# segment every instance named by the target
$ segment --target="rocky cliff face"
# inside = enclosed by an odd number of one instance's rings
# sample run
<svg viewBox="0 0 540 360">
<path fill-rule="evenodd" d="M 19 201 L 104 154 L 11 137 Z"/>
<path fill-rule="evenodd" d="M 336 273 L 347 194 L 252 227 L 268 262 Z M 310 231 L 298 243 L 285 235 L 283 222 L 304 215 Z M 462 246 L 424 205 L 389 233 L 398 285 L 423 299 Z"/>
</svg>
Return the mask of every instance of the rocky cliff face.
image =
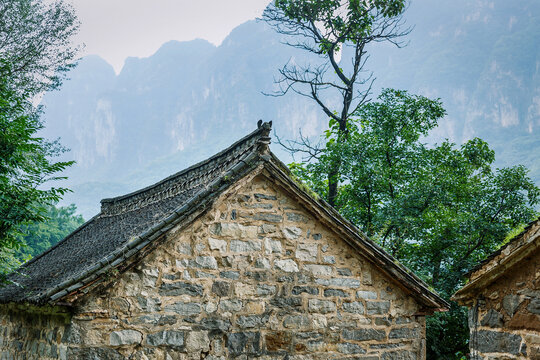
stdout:
<svg viewBox="0 0 540 360">
<path fill-rule="evenodd" d="M 108 64 L 94 56 L 84 58 L 61 90 L 45 95 L 46 137 L 53 138 L 61 137 L 64 144 L 73 151 L 68 155 L 79 163 L 68 172 L 69 184 L 76 191 L 65 201 L 76 202 L 87 218 L 96 212 L 99 199 L 141 187 L 209 155 L 251 128 L 258 119 L 273 120 L 277 133 L 287 138 L 294 138 L 300 128 L 306 136 L 316 136 L 325 128 L 327 120 L 315 105 L 307 99 L 292 94 L 279 98 L 265 97 L 262 92 L 271 92 L 277 69 L 290 59 L 303 62 L 307 56 L 282 44 L 278 36 L 263 23 L 252 21 L 239 26 L 217 47 L 203 40 L 166 43 L 150 58 L 129 58 L 120 74 L 116 75 Z M 540 127 L 540 17 L 540 4 L 532 0 L 526 0 L 516 4 L 501 1 L 441 1 L 435 6 L 430 0 L 417 0 L 412 3 L 405 16 L 407 23 L 416 27 L 407 38 L 409 45 L 402 49 L 379 45 L 372 47 L 368 67 L 377 76 L 375 94 L 381 87 L 395 87 L 442 99 L 449 113 L 429 141 L 439 141 L 445 137 L 459 143 L 476 136 L 482 137 L 495 147 L 500 165 L 524 164 L 530 168 L 535 179 L 540 181 L 540 163 L 534 158 L 540 143 L 536 134 Z"/>
</svg>

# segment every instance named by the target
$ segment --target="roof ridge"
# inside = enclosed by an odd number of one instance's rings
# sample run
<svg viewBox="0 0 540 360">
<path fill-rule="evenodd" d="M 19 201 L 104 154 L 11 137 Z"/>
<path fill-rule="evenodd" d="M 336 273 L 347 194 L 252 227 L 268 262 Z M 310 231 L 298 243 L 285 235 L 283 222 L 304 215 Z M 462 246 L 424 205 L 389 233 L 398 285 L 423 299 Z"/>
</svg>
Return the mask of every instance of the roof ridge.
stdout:
<svg viewBox="0 0 540 360">
<path fill-rule="evenodd" d="M 259 120 L 257 129 L 234 143 L 225 149 L 210 157 L 163 179 L 153 184 L 124 195 L 111 198 L 106 198 L 101 200 L 101 214 L 105 215 L 109 211 L 115 206 L 123 204 L 129 204 L 131 200 L 137 199 L 137 197 L 144 194 L 148 195 L 153 193 L 160 194 L 160 187 L 166 188 L 167 184 L 178 180 L 193 172 L 210 164 L 214 161 L 227 155 L 232 153 L 236 150 L 242 148 L 242 145 L 246 145 L 246 148 L 254 145 L 259 142 L 265 143 L 269 141 L 269 134 L 272 122 L 263 122 Z"/>
</svg>

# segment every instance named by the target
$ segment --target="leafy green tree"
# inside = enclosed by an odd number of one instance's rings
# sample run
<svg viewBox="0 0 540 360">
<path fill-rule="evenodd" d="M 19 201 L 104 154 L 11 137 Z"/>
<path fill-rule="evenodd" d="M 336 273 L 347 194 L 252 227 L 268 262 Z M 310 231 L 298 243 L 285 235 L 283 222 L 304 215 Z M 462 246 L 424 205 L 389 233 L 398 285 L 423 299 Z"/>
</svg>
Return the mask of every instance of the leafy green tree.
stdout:
<svg viewBox="0 0 540 360">
<path fill-rule="evenodd" d="M 72 232 L 77 228 L 84 223 L 83 217 L 76 214 L 76 206 L 72 204 L 65 207 L 57 207 L 53 205 L 48 206 L 44 215 L 46 220 L 42 222 L 34 222 L 24 226 L 20 230 L 23 235 L 20 235 L 22 245 L 16 253 L 18 260 L 22 262 L 28 259 L 36 256 L 53 246 Z"/>
<path fill-rule="evenodd" d="M 382 92 L 377 101 L 363 105 L 348 123 L 348 135 L 345 141 L 338 140 L 341 135 L 337 122 L 331 121 L 326 136 L 326 148 L 317 156 L 317 160 L 306 164 L 291 164 L 294 173 L 324 197 L 328 189 L 326 175 L 337 158 L 341 163 L 340 184 L 336 200 L 336 208 L 345 216 L 399 260 L 422 277 L 447 300 L 462 283 L 463 275 L 482 259 L 500 246 L 506 234 L 519 225 L 534 218 L 540 191 L 528 176 L 528 171 L 522 166 L 494 169 L 495 154 L 483 140 L 476 138 L 458 146 L 447 141 L 430 147 L 421 141 L 445 114 L 441 102 L 395 90 L 387 89 Z M 430 359 L 454 359 L 458 352 L 466 353 L 468 335 L 465 313 L 454 304 L 449 313 L 438 315 L 429 321 L 428 332 Z"/>
<path fill-rule="evenodd" d="M 78 30 L 79 24 L 73 8 L 63 1 L 46 2 L 41 0 L 0 0 L 0 59 L 12 65 L 8 68 L 1 68 L 0 76 L 5 77 L 10 76 L 12 84 L 17 90 L 31 96 L 60 86 L 64 74 L 75 65 L 75 61 L 79 48 L 71 43 L 72 37 Z"/>
<path fill-rule="evenodd" d="M 21 244 L 19 235 L 21 226 L 33 222 L 39 222 L 45 220 L 45 206 L 58 201 L 67 189 L 60 187 L 46 187 L 45 182 L 64 178 L 56 175 L 74 162 L 68 161 L 53 161 L 65 150 L 56 142 L 51 142 L 35 135 L 43 126 L 39 118 L 39 110 L 34 109 L 25 97 L 14 90 L 7 78 L 0 78 L 0 247 L 4 252 L 0 259 L 0 275 L 11 271 L 15 263 L 9 259 L 10 250 L 17 249 Z M 3 72 L 8 65 L 0 63 Z"/>
<path fill-rule="evenodd" d="M 280 71 L 281 78 L 277 82 L 279 89 L 273 96 L 282 96 L 290 91 L 312 99 L 336 125 L 336 130 L 343 136 L 338 136 L 338 141 L 344 140 L 348 131 L 348 123 L 351 116 L 368 100 L 372 82 L 372 75 L 363 68 L 368 57 L 366 47 L 373 42 L 388 42 L 401 47 L 400 38 L 410 31 L 403 29 L 402 14 L 406 7 L 406 0 L 378 0 L 374 1 L 356 0 L 276 0 L 264 10 L 262 18 L 279 33 L 287 36 L 289 40 L 286 44 L 317 56 L 312 63 L 305 64 L 289 61 Z M 335 157 L 326 175 L 328 179 L 326 198 L 331 205 L 335 206 L 340 172 L 340 159 Z M 321 149 L 312 147 L 307 139 L 302 138 L 298 141 L 290 142 L 286 147 L 297 152 L 307 153 L 310 157 Z"/>
<path fill-rule="evenodd" d="M 50 204 L 56 203 L 67 190 L 61 187 L 47 187 L 46 182 L 62 179 L 58 174 L 73 163 L 68 161 L 56 161 L 56 157 L 66 150 L 56 141 L 48 141 L 36 135 L 44 126 L 40 119 L 41 109 L 35 107 L 32 103 L 43 91 L 58 88 L 66 72 L 75 65 L 78 48 L 72 45 L 71 38 L 77 32 L 79 24 L 76 18 L 73 8 L 62 1 L 46 2 L 38 0 L 0 0 L 0 216 L 0 283 L 5 279 L 5 275 L 13 270 L 18 263 L 13 255 L 21 245 L 20 234 L 21 226 L 45 220 L 46 207 Z"/>
</svg>

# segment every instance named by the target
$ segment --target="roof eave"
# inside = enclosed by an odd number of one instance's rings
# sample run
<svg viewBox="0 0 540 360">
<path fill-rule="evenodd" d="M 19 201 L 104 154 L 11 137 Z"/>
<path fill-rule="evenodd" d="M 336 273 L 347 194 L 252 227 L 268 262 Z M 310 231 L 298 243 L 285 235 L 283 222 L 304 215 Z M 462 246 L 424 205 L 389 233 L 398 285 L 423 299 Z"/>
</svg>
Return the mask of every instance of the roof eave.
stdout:
<svg viewBox="0 0 540 360">
<path fill-rule="evenodd" d="M 435 311 L 447 311 L 451 304 L 429 289 L 427 284 L 400 264 L 392 257 L 365 235 L 353 224 L 344 218 L 332 207 L 322 199 L 317 200 L 299 186 L 296 182 L 292 180 L 290 170 L 276 156 L 271 153 L 269 157 L 263 157 L 268 165 L 266 168 L 284 184 L 291 189 L 313 208 L 317 209 L 319 213 L 324 213 L 328 219 L 336 225 L 334 228 L 342 228 L 350 241 L 350 245 L 361 250 L 363 254 L 371 254 L 370 259 L 381 270 L 387 273 L 402 283 L 411 293 L 415 299 L 425 306 L 424 313 L 431 313 Z"/>
</svg>

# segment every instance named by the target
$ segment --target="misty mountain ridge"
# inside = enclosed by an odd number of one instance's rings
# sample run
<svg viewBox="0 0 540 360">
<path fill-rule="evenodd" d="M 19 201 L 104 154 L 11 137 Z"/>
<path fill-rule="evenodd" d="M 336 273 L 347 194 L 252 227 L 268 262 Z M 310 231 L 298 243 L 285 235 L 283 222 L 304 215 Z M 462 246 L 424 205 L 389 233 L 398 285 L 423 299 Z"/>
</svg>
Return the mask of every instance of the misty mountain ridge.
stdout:
<svg viewBox="0 0 540 360">
<path fill-rule="evenodd" d="M 64 184 L 75 190 L 63 202 L 75 202 L 86 218 L 98 212 L 100 198 L 119 195 L 150 184 L 221 150 L 241 136 L 253 130 L 258 119 L 272 120 L 277 133 L 285 139 L 294 138 L 300 129 L 306 136 L 318 136 L 327 127 L 327 119 L 317 106 L 305 98 L 291 94 L 276 98 L 262 95 L 275 89 L 273 81 L 278 69 L 290 59 L 300 62 L 312 59 L 305 54 L 280 43 L 280 36 L 262 22 L 250 21 L 235 28 L 220 46 L 215 46 L 204 40 L 166 42 L 154 55 L 146 58 L 128 58 L 117 76 L 110 65 L 97 56 L 86 56 L 69 75 L 61 90 L 44 96 L 46 130 L 43 135 L 49 138 L 61 137 L 62 144 L 72 149 L 68 156 L 78 163 L 65 173 L 70 179 Z M 478 135 L 496 148 L 499 166 L 523 163 L 531 169 L 533 178 L 540 183 L 540 165 L 534 155 L 540 147 L 537 133 L 540 126 L 540 18 L 540 5 L 531 0 L 513 4 L 500 1 L 443 1 L 434 6 L 429 0 L 417 0 L 412 3 L 405 16 L 408 24 L 416 26 L 407 38 L 409 45 L 401 49 L 379 43 L 369 49 L 371 57 L 367 66 L 377 77 L 374 94 L 384 87 L 400 88 L 415 93 L 442 99 L 448 114 L 429 140 L 437 142 L 447 137 L 458 144 Z M 283 156 L 283 151 L 273 143 L 272 148 Z"/>
</svg>

